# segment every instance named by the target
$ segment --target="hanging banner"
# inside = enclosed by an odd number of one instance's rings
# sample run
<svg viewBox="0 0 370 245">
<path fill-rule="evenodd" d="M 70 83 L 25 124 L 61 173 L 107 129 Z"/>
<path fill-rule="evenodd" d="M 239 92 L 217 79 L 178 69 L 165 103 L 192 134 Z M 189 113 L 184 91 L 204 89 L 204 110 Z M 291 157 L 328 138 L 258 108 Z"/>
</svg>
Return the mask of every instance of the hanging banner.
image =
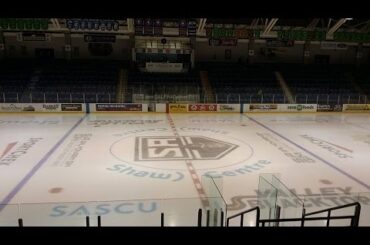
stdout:
<svg viewBox="0 0 370 245">
<path fill-rule="evenodd" d="M 218 39 L 210 38 L 209 41 L 209 45 L 212 46 L 237 46 L 237 39 L 224 38 Z"/>
<path fill-rule="evenodd" d="M 292 40 L 283 40 L 271 39 L 267 39 L 266 42 L 266 47 L 293 47 L 294 45 L 294 41 Z"/>
<path fill-rule="evenodd" d="M 343 43 L 333 42 L 321 42 L 320 48 L 322 49 L 339 50 L 347 50 L 348 47 L 347 44 Z"/>
<path fill-rule="evenodd" d="M 116 36 L 114 35 L 104 35 L 90 34 L 86 34 L 88 35 L 84 35 L 84 41 L 87 42 L 92 42 L 109 43 L 115 43 L 116 41 Z"/>
</svg>

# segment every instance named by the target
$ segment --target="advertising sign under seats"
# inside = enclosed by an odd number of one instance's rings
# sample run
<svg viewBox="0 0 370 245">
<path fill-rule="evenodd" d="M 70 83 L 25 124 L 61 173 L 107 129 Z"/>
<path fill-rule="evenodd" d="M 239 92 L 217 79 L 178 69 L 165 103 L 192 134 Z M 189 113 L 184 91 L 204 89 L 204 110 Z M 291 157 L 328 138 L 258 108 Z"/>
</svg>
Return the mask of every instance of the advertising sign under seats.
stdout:
<svg viewBox="0 0 370 245">
<path fill-rule="evenodd" d="M 0 112 L 85 112 L 86 108 L 85 104 L 75 103 L 21 103 L 1 103 L 0 106 Z"/>
<path fill-rule="evenodd" d="M 166 104 L 164 103 L 157 103 L 155 106 L 155 112 L 164 112 L 165 114 L 166 110 Z M 148 110 L 149 112 L 149 107 Z"/>
<path fill-rule="evenodd" d="M 235 112 L 240 113 L 240 104 L 168 104 L 167 111 L 167 112 L 174 113 L 197 112 Z M 159 112 L 158 109 L 158 103 L 157 106 L 157 112 Z"/>
<path fill-rule="evenodd" d="M 189 104 L 188 107 L 188 112 L 216 112 L 217 110 L 217 104 Z"/>
<path fill-rule="evenodd" d="M 317 104 L 278 104 L 278 108 L 279 112 L 316 112 L 317 110 Z"/>
<path fill-rule="evenodd" d="M 182 112 L 187 112 L 187 104 L 168 104 L 168 108 L 167 112 L 173 113 Z"/>
<path fill-rule="evenodd" d="M 257 112 L 277 112 L 278 110 L 278 104 L 245 104 L 244 107 L 244 111 Z"/>
<path fill-rule="evenodd" d="M 341 112 L 342 110 L 342 105 L 336 104 L 335 105 L 331 104 L 318 104 L 317 107 L 317 112 Z"/>
<path fill-rule="evenodd" d="M 370 112 L 370 104 L 343 104 L 343 112 Z"/>
<path fill-rule="evenodd" d="M 90 105 L 90 112 L 148 112 L 148 104 L 127 103 L 113 103 L 115 104 L 107 103 L 93 103 L 88 105 Z"/>
<path fill-rule="evenodd" d="M 240 111 L 240 104 L 218 104 L 217 107 L 218 105 L 217 111 L 220 112 L 235 112 L 239 113 Z"/>
</svg>

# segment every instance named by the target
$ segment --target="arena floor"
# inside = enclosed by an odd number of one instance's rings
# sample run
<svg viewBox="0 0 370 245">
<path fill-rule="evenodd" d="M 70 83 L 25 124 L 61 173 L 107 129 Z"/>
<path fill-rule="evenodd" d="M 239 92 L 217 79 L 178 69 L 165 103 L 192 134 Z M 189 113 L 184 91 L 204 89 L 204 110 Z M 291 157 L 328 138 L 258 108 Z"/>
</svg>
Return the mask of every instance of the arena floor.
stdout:
<svg viewBox="0 0 370 245">
<path fill-rule="evenodd" d="M 187 225 L 196 223 L 196 211 L 200 205 L 206 205 L 204 201 L 207 190 L 203 182 L 204 175 L 213 176 L 219 183 L 219 188 L 231 214 L 254 205 L 259 185 L 259 175 L 266 173 L 276 173 L 289 189 L 307 200 L 307 207 L 318 209 L 350 202 L 352 196 L 361 196 L 364 216 L 370 214 L 366 208 L 370 203 L 370 114 L 351 113 L 249 114 L 162 114 L 156 113 L 137 114 L 133 113 L 125 114 L 0 114 L 0 225 L 16 225 L 13 215 L 24 218 L 25 225 L 47 225 L 49 221 L 62 226 L 68 220 L 75 225 L 85 221 L 80 217 L 99 215 L 111 225 L 142 225 L 141 218 L 148 220 L 144 225 L 159 225 L 159 212 L 165 210 L 166 225 Z M 174 206 L 181 209 L 186 217 L 176 217 Z M 323 197 L 309 200 L 309 196 Z"/>
</svg>

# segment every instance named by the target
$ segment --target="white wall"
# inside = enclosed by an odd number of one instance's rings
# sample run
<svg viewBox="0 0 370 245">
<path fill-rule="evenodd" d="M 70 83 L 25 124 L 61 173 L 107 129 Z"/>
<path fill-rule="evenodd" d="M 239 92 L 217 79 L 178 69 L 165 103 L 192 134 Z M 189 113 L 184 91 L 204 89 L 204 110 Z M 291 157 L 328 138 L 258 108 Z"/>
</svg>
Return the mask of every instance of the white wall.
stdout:
<svg viewBox="0 0 370 245">
<path fill-rule="evenodd" d="M 217 46 L 209 46 L 208 39 L 205 39 L 201 41 L 198 39 L 195 46 L 195 62 L 212 61 L 225 61 L 225 50 L 230 49 L 232 53 L 232 57 L 230 61 L 235 62 L 241 57 L 244 61 L 247 57 L 248 47 L 248 43 L 243 43 L 239 42 L 237 46 L 233 47 Z M 262 48 L 266 51 L 266 47 L 265 43 L 255 43 L 254 46 L 255 53 L 253 57 L 253 63 L 272 63 L 276 62 L 293 63 L 303 63 L 303 59 L 304 47 L 303 43 L 295 43 L 293 47 L 284 47 L 272 48 L 272 49 L 276 56 L 271 57 L 267 55 L 267 51 L 264 56 L 261 51 Z M 319 43 L 317 44 L 311 44 L 310 51 L 310 56 L 307 61 L 310 63 L 314 63 L 315 59 L 315 55 L 330 55 L 330 63 L 343 64 L 354 63 L 356 59 L 356 54 L 357 46 L 348 46 L 348 50 L 333 50 L 321 49 Z M 360 60 L 360 63 L 369 63 L 369 57 L 370 47 L 363 47 L 363 56 Z"/>
<path fill-rule="evenodd" d="M 356 58 L 356 54 L 357 46 L 350 46 L 345 50 L 337 50 L 321 49 L 321 48 L 320 44 L 312 45 L 311 43 L 310 52 L 310 57 L 309 59 L 310 63 L 314 63 L 315 55 L 329 55 L 330 57 L 330 63 L 333 64 L 347 64 L 354 63 Z"/>
<path fill-rule="evenodd" d="M 51 34 L 51 41 L 17 41 L 17 33 L 8 33 L 4 35 L 5 43 L 5 48 L 7 53 L 9 57 L 18 58 L 35 58 L 35 48 L 47 48 L 54 49 L 54 58 L 61 59 L 65 58 L 65 39 L 64 34 L 60 33 L 56 34 Z M 131 59 L 129 52 L 129 41 L 128 37 L 124 36 L 117 36 L 116 42 L 112 44 L 113 48 L 112 54 L 108 56 L 95 56 L 91 55 L 88 49 L 88 43 L 84 41 L 84 37 L 83 34 L 71 34 L 71 51 L 73 54 L 74 47 L 78 47 L 79 51 L 79 55 L 76 57 L 72 55 L 72 58 L 77 59 L 86 59 L 90 58 L 99 59 L 108 59 L 127 60 Z M 26 53 L 22 53 L 22 46 L 26 46 Z M 14 51 L 10 51 L 10 46 L 14 46 Z"/>
<path fill-rule="evenodd" d="M 253 59 L 255 64 L 256 63 L 271 63 L 275 62 L 294 63 L 298 63 L 303 62 L 303 44 L 296 44 L 292 47 L 282 47 L 272 48 L 272 52 L 274 52 L 276 56 L 270 57 L 265 52 L 265 56 L 261 53 L 261 49 L 265 49 L 264 50 L 268 49 L 264 43 L 255 43 L 254 46 L 255 54 Z"/>
<path fill-rule="evenodd" d="M 238 43 L 237 46 L 209 46 L 209 43 L 207 38 L 206 41 L 197 41 L 195 45 L 195 62 L 213 61 L 238 61 L 239 58 L 246 59 L 248 54 L 248 43 Z M 231 52 L 231 58 L 230 60 L 226 60 L 225 57 L 225 50 L 230 48 Z"/>
</svg>

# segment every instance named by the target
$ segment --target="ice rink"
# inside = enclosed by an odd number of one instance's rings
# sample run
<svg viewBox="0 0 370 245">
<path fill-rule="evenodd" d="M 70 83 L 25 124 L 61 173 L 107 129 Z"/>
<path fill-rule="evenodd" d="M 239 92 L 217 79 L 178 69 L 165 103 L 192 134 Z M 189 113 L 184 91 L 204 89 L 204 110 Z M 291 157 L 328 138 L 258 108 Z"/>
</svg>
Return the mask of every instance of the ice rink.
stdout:
<svg viewBox="0 0 370 245">
<path fill-rule="evenodd" d="M 43 225 L 41 217 L 45 216 L 62 226 L 67 219 L 81 223 L 81 217 L 99 215 L 106 220 L 111 216 L 108 224 L 139 225 L 140 217 L 155 217 L 153 222 L 145 225 L 158 225 L 158 212 L 166 209 L 166 225 L 183 224 L 170 211 L 174 203 L 185 212 L 191 210 L 195 212 L 189 222 L 196 222 L 196 211 L 207 193 L 207 188 L 202 181 L 203 176 L 211 176 L 219 182 L 218 188 L 228 206 L 229 214 L 255 206 L 260 174 L 276 173 L 287 187 L 293 192 L 308 200 L 313 210 L 351 202 L 351 197 L 365 193 L 359 198 L 365 206 L 370 204 L 370 118 L 370 114 L 351 113 L 229 114 L 211 114 L 199 113 L 181 114 L 139 113 L 117 114 L 111 113 L 79 114 L 0 114 L 0 220 L 9 225 L 15 225 L 12 215 L 22 216 L 26 225 Z M 119 223 L 120 217 L 114 214 L 125 215 L 124 223 Z M 324 197 L 309 199 L 311 195 Z"/>
</svg>

